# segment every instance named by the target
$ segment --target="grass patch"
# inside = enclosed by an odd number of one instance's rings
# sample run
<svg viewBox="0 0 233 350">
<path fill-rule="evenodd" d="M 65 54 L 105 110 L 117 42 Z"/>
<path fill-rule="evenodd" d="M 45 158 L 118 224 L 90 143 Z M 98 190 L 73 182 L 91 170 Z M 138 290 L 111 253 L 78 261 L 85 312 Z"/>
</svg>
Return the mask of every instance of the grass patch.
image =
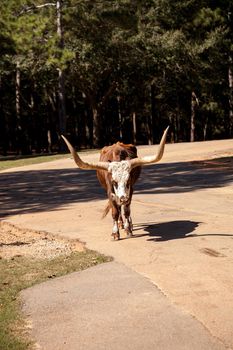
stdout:
<svg viewBox="0 0 233 350">
<path fill-rule="evenodd" d="M 69 158 L 71 157 L 70 153 L 66 153 L 68 154 L 41 155 L 18 156 L 14 156 L 4 157 L 5 156 L 0 157 L 0 171 L 5 170 L 12 168 L 17 167 L 34 164 L 37 164 L 46 162 L 50 162 L 56 160 Z M 80 151 L 79 149 L 78 153 L 86 154 L 85 155 L 99 152 L 99 150 L 95 149 L 87 149 Z"/>
<path fill-rule="evenodd" d="M 0 160 L 0 171 L 15 167 L 18 167 L 27 165 L 36 164 L 53 161 L 53 160 L 57 160 L 67 158 L 71 155 L 68 154 L 58 154 L 54 155 L 49 155 L 33 156 L 17 157 L 6 159 L 3 156 Z"/>
<path fill-rule="evenodd" d="M 0 259 L 0 350 L 22 350 L 31 349 L 32 343 L 26 337 L 19 305 L 18 294 L 21 290 L 43 281 L 70 273 L 75 271 L 79 271 L 104 262 L 111 261 L 111 258 L 102 255 L 93 251 L 87 250 L 83 252 L 74 252 L 67 256 L 61 256 L 51 260 L 47 259 L 39 260 L 21 256 L 15 257 L 10 260 Z"/>
</svg>

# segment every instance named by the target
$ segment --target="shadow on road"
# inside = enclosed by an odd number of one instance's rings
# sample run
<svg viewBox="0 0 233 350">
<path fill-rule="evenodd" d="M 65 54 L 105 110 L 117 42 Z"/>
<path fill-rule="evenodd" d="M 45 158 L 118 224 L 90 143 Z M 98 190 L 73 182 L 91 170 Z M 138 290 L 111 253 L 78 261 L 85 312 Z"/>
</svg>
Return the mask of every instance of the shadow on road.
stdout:
<svg viewBox="0 0 233 350">
<path fill-rule="evenodd" d="M 96 177 L 95 171 L 88 171 L 77 169 L 62 169 L 58 170 L 20 171 L 5 173 L 0 173 L 0 217 L 3 218 L 9 215 L 47 211 L 61 209 L 71 203 L 88 202 L 106 198 L 105 192 L 100 186 Z M 228 157 L 203 161 L 170 163 L 164 164 L 157 164 L 152 166 L 144 167 L 143 172 L 138 182 L 135 187 L 135 193 L 149 194 L 164 193 L 179 193 L 214 187 L 220 187 L 228 184 L 233 181 L 233 158 Z"/>
<path fill-rule="evenodd" d="M 136 187 L 136 192 L 140 193 L 141 192 L 145 194 L 168 193 L 179 193 L 195 191 L 201 189 L 220 187 L 227 185 L 231 182 L 233 183 L 233 157 L 226 157 L 209 160 L 186 162 L 158 164 L 152 166 L 144 167 L 141 178 Z"/>
<path fill-rule="evenodd" d="M 197 236 L 192 232 L 199 226 L 200 222 L 191 221 L 187 220 L 181 220 L 177 221 L 174 221 L 162 223 L 156 223 L 134 224 L 134 238 L 145 236 L 149 236 L 148 241 L 165 241 L 179 239 L 184 239 L 182 238 Z M 138 234 L 136 233 L 137 230 L 142 230 L 146 233 Z"/>
<path fill-rule="evenodd" d="M 197 229 L 201 222 L 192 221 L 188 220 L 176 220 L 178 221 L 173 221 L 161 223 L 156 223 L 152 222 L 146 223 L 140 223 L 134 224 L 134 228 L 133 232 L 134 234 L 133 238 L 145 237 L 148 236 L 148 241 L 160 242 L 172 240 L 181 239 L 192 237 L 212 236 L 216 236 L 233 237 L 233 234 L 198 234 L 192 233 Z M 136 232 L 143 229 L 143 233 L 138 233 Z"/>
<path fill-rule="evenodd" d="M 106 197 L 104 191 L 99 184 L 94 171 L 87 171 L 76 169 L 61 169 L 57 170 L 25 171 L 17 171 L 13 173 L 0 173 L 0 217 L 4 217 L 7 215 L 11 215 L 56 210 L 72 203 L 85 202 L 99 199 L 103 199 Z"/>
</svg>

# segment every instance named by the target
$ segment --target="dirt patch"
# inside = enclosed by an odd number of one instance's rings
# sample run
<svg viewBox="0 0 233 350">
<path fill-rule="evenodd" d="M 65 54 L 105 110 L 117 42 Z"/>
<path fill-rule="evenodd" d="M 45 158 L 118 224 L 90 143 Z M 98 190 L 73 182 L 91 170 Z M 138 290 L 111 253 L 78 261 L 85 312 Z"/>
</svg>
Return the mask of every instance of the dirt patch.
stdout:
<svg viewBox="0 0 233 350">
<path fill-rule="evenodd" d="M 7 222 L 0 221 L 0 258 L 10 259 L 16 256 L 26 256 L 38 259 L 52 259 L 59 256 L 63 255 L 65 256 L 69 255 L 74 251 L 81 251 L 85 250 L 84 244 L 76 240 L 69 240 L 61 238 L 56 237 L 46 232 L 40 231 L 36 231 L 17 227 Z"/>
</svg>

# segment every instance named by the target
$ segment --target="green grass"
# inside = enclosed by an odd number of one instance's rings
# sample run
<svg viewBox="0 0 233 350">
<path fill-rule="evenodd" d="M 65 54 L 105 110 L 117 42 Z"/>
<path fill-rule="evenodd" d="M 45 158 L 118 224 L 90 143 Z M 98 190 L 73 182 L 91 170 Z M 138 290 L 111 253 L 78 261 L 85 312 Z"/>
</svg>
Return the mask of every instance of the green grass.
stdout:
<svg viewBox="0 0 233 350">
<path fill-rule="evenodd" d="M 49 162 L 55 160 L 67 158 L 71 155 L 68 154 L 66 155 L 64 154 L 57 154 L 55 155 L 44 155 L 38 156 L 18 157 L 14 157 L 13 159 L 10 157 L 6 159 L 3 157 L 0 158 L 0 171 L 15 167 L 23 166 L 28 165 L 41 163 L 45 162 Z"/>
<path fill-rule="evenodd" d="M 106 262 L 111 260 L 111 258 L 99 254 L 93 251 L 87 250 L 83 252 L 73 252 L 70 256 L 60 257 L 50 260 L 38 260 L 20 256 L 13 258 L 10 260 L 0 259 L 0 350 L 26 350 L 31 348 L 32 343 L 25 335 L 24 323 L 20 311 L 20 302 L 18 299 L 18 293 L 22 290 L 40 282 L 76 271 L 82 270 L 100 263 Z"/>
<path fill-rule="evenodd" d="M 34 164 L 37 164 L 46 162 L 50 162 L 56 160 L 70 158 L 71 156 L 69 152 L 68 154 L 64 154 L 44 155 L 22 156 L 18 156 L 8 157 L 0 156 L 0 171 L 5 170 L 12 168 L 17 167 Z M 87 154 L 99 152 L 99 150 L 95 149 L 88 149 L 86 150 L 78 151 L 78 153 Z"/>
</svg>

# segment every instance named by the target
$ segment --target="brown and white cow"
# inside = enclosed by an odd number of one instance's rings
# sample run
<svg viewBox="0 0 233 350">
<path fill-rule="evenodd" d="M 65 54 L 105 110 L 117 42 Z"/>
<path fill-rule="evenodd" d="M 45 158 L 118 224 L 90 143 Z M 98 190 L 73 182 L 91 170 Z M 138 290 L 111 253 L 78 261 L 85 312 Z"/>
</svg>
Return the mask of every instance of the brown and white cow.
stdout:
<svg viewBox="0 0 233 350">
<path fill-rule="evenodd" d="M 70 151 L 73 157 L 75 162 L 79 168 L 89 170 L 97 170 L 97 177 L 100 183 L 107 192 L 109 202 L 106 208 L 103 217 L 107 214 L 110 209 L 112 209 L 113 224 L 112 235 L 115 240 L 120 238 L 119 228 L 122 224 L 128 237 L 132 236 L 132 231 L 133 229 L 130 211 L 130 207 L 133 191 L 133 187 L 139 176 L 141 171 L 141 166 L 158 162 L 163 156 L 168 128 L 164 131 L 158 150 L 157 155 L 147 156 L 140 158 L 137 157 L 137 150 L 135 146 L 130 144 L 129 145 L 118 142 L 110 146 L 106 146 L 101 150 L 100 161 L 93 163 L 88 163 L 83 161 L 76 152 L 74 148 L 64 136 L 62 136 Z M 124 222 L 122 219 L 122 214 L 124 218 Z"/>
</svg>

